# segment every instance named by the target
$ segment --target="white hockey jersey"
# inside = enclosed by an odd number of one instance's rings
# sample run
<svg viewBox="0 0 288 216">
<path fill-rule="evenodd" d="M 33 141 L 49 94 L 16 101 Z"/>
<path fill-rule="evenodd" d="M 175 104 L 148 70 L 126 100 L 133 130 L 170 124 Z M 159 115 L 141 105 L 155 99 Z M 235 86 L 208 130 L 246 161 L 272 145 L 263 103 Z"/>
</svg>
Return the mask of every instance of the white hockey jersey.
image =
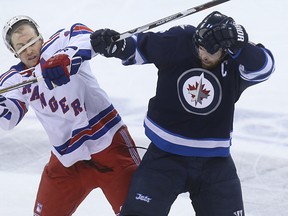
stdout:
<svg viewBox="0 0 288 216">
<path fill-rule="evenodd" d="M 23 118 L 29 107 L 32 107 L 47 133 L 54 153 L 64 166 L 68 167 L 81 160 L 89 160 L 93 154 L 101 151 L 110 145 L 115 133 L 123 124 L 121 118 L 111 103 L 106 93 L 100 87 L 90 68 L 88 60 L 96 55 L 90 44 L 90 35 L 92 31 L 84 25 L 77 23 L 72 26 L 70 30 L 62 29 L 52 36 L 43 46 L 40 61 L 45 61 L 56 53 L 64 53 L 69 55 L 71 59 L 80 56 L 83 61 L 81 65 L 71 66 L 71 71 L 70 82 L 65 85 L 60 86 L 50 90 L 46 87 L 45 82 L 40 82 L 15 90 L 9 92 L 4 95 L 7 99 L 5 103 L 10 110 L 4 117 L 0 118 L 0 128 L 8 130 L 16 126 Z M 19 64 L 11 67 L 9 71 L 0 76 L 0 87 L 7 87 L 41 75 L 41 68 L 39 63 L 36 67 L 35 73 L 27 72 L 21 73 L 17 72 L 25 69 L 24 63 L 20 62 Z"/>
</svg>

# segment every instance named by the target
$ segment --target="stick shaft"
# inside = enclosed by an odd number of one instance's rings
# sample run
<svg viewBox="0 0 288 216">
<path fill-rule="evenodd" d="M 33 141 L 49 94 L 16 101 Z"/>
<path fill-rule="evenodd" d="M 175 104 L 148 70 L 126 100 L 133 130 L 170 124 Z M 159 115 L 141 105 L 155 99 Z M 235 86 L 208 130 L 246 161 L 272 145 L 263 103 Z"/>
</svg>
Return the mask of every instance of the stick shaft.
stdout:
<svg viewBox="0 0 288 216">
<path fill-rule="evenodd" d="M 119 41 L 132 36 L 132 35 L 143 32 L 150 29 L 155 28 L 159 26 L 167 23 L 187 16 L 198 12 L 212 7 L 231 0 L 213 0 L 203 4 L 190 8 L 186 10 L 166 17 L 150 23 L 136 28 L 120 34 L 112 38 L 112 41 L 115 42 Z M 42 77 L 38 77 L 30 80 L 19 83 L 0 90 L 0 94 L 2 94 L 10 91 L 16 89 L 21 88 L 21 87 L 35 83 L 43 79 Z"/>
<path fill-rule="evenodd" d="M 37 82 L 41 81 L 44 78 L 40 77 L 36 77 L 38 78 L 35 78 L 19 83 L 5 88 L 1 89 L 0 90 L 0 94 L 1 94 L 17 89 L 25 86 L 30 85 Z"/>
<path fill-rule="evenodd" d="M 186 10 L 166 17 L 150 23 L 136 28 L 120 34 L 112 38 L 112 41 L 115 42 L 130 37 L 135 34 L 140 33 L 145 31 L 159 26 L 167 23 L 187 16 L 195 13 L 209 8 L 223 3 L 231 0 L 213 0 Z"/>
</svg>

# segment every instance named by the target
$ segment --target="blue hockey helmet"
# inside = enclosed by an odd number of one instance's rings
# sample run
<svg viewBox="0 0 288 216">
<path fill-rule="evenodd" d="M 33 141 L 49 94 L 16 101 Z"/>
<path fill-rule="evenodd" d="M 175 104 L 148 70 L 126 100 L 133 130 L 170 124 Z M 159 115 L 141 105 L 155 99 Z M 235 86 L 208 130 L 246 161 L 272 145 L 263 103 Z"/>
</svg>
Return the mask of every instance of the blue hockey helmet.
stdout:
<svg viewBox="0 0 288 216">
<path fill-rule="evenodd" d="M 201 45 L 202 44 L 203 36 L 206 32 L 215 27 L 222 24 L 233 23 L 234 21 L 232 18 L 220 13 L 221 12 L 215 11 L 213 12 L 203 19 L 203 21 L 197 26 L 196 31 L 194 37 L 194 39 L 197 45 Z"/>
</svg>

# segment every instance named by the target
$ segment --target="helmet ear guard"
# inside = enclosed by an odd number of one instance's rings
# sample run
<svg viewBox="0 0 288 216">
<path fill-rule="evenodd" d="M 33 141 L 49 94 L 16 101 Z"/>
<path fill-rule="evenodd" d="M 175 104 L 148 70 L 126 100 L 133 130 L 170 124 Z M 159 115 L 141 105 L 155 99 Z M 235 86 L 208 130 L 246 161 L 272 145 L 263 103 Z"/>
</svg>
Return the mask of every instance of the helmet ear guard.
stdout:
<svg viewBox="0 0 288 216">
<path fill-rule="evenodd" d="M 37 23 L 31 18 L 28 16 L 23 15 L 19 15 L 10 19 L 3 28 L 2 32 L 2 36 L 4 43 L 8 49 L 9 50 L 16 56 L 14 57 L 19 57 L 19 55 L 24 49 L 21 48 L 18 52 L 16 52 L 12 45 L 11 38 L 12 33 L 20 26 L 23 24 L 28 24 L 32 27 L 33 27 L 37 35 L 37 39 L 41 39 L 42 37 L 40 33 L 39 32 L 39 27 Z M 33 44 L 29 43 L 24 47 L 26 48 L 31 45 Z M 36 42 L 35 40 L 34 43 Z"/>
<path fill-rule="evenodd" d="M 204 18 L 202 22 L 197 26 L 196 31 L 194 35 L 194 39 L 197 46 L 201 46 L 203 37 L 208 31 L 220 25 L 229 23 L 233 23 L 234 21 L 232 18 L 220 13 L 221 12 L 215 11 L 214 11 Z"/>
</svg>

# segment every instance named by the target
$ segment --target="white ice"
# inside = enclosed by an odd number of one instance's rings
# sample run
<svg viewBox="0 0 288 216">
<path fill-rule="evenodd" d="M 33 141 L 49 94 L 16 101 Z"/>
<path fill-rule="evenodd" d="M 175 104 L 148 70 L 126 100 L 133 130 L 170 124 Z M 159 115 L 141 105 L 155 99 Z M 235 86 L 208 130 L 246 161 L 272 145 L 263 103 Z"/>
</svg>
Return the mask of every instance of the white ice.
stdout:
<svg viewBox="0 0 288 216">
<path fill-rule="evenodd" d="M 233 0 L 215 7 L 167 24 L 152 30 L 157 31 L 164 30 L 174 25 L 188 24 L 197 25 L 206 15 L 214 10 L 218 10 L 232 17 L 246 28 L 251 41 L 262 43 L 273 52 L 276 60 L 276 71 L 268 81 L 246 90 L 236 107 L 232 152 L 242 183 L 246 215 L 251 216 L 276 215 L 281 216 L 288 215 L 288 93 L 287 86 L 288 78 L 286 66 L 288 46 L 287 39 L 288 2 L 284 0 Z M 68 0 L 52 0 L 44 2 L 38 0 L 15 1 L 1 1 L 0 5 L 1 11 L 0 26 L 4 26 L 5 22 L 13 16 L 22 14 L 30 16 L 36 20 L 40 26 L 43 35 L 46 39 L 57 30 L 77 22 L 83 23 L 95 30 L 101 28 L 112 28 L 118 31 L 123 32 L 203 3 L 206 0 L 148 0 L 144 1 L 122 0 L 108 0 L 104 1 L 88 0 L 84 1 Z M 49 157 L 49 146 L 47 137 L 42 127 L 35 117 L 32 110 L 14 130 L 7 132 L 0 129 L 0 215 L 15 216 L 27 216 L 32 215 L 33 207 L 41 172 Z M 118 59 L 106 59 L 101 56 L 97 56 L 91 61 L 92 67 L 101 85 L 107 92 L 128 126 L 138 146 L 146 146 L 150 143 L 144 135 L 142 124 L 149 98 L 154 95 L 156 83 L 156 69 L 153 65 L 124 67 Z M 76 211 L 75 216 L 91 215 L 112 216 L 113 212 L 100 190 L 94 190 Z M 174 204 L 169 215 L 174 216 L 186 216 L 194 214 L 187 194 L 181 194 Z M 10 66 L 19 62 L 0 42 L 0 73 L 7 71 Z M 139 150 L 142 155 L 145 150 Z"/>
</svg>

